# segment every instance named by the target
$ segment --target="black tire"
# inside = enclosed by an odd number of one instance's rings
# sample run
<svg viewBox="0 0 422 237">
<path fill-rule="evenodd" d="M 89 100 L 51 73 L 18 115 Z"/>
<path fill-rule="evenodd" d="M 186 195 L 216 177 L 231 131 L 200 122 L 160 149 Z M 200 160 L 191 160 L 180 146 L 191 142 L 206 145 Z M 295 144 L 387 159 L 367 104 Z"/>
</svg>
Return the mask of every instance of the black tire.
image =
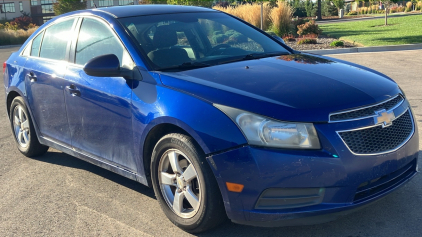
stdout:
<svg viewBox="0 0 422 237">
<path fill-rule="evenodd" d="M 12 102 L 10 108 L 10 117 L 9 117 L 13 135 L 18 148 L 20 152 L 24 155 L 28 157 L 33 157 L 42 155 L 46 153 L 49 147 L 44 145 L 40 144 L 36 135 L 33 123 L 24 101 L 22 97 L 18 96 Z M 23 111 L 24 115 L 23 115 L 28 123 L 27 128 L 28 140 L 24 146 L 18 141 L 18 137 L 15 130 L 15 120 L 14 122 L 15 115 L 20 106 Z"/>
<path fill-rule="evenodd" d="M 173 133 L 164 136 L 158 141 L 153 151 L 151 161 L 151 175 L 154 191 L 158 201 L 163 211 L 170 221 L 180 228 L 191 233 L 200 233 L 212 229 L 227 220 L 221 194 L 217 183 L 213 173 L 206 161 L 204 153 L 195 143 L 191 137 L 182 134 Z M 176 214 L 166 201 L 163 195 L 158 174 L 159 174 L 160 160 L 165 159 L 163 155 L 168 154 L 168 151 L 178 150 L 186 155 L 189 159 L 190 164 L 192 164 L 196 170 L 199 184 L 197 188 L 201 194 L 199 201 L 199 207 L 194 215 L 188 218 L 184 218 Z"/>
</svg>

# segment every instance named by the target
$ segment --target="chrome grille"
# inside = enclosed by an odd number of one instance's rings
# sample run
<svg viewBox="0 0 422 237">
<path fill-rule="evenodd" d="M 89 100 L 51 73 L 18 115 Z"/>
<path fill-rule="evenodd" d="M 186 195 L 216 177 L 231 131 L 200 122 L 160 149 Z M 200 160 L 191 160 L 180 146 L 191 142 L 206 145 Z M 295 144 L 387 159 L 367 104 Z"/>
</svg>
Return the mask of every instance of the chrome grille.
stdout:
<svg viewBox="0 0 422 237">
<path fill-rule="evenodd" d="M 360 154 L 364 155 L 386 153 L 400 148 L 410 138 L 413 133 L 414 129 L 411 113 L 408 110 L 393 121 L 391 126 L 383 128 L 383 127 L 379 125 L 367 128 L 349 131 L 337 132 L 349 149 L 355 154 Z"/>
<path fill-rule="evenodd" d="M 404 100 L 404 99 L 401 95 L 397 95 L 397 96 L 389 100 L 375 105 L 353 110 L 351 110 L 343 112 L 334 113 L 330 115 L 330 121 L 333 122 L 352 120 L 374 116 L 376 115 L 375 112 L 384 109 L 387 111 L 392 109 L 400 105 Z"/>
</svg>

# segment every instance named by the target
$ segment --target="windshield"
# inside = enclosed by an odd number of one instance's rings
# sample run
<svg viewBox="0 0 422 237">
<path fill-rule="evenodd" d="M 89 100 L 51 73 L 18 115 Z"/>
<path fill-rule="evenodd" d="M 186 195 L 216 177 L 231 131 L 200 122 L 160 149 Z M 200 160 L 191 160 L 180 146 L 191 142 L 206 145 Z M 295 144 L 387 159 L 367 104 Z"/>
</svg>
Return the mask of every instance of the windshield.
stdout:
<svg viewBox="0 0 422 237">
<path fill-rule="evenodd" d="M 119 19 L 132 35 L 145 55 L 155 70 L 186 70 L 200 67 L 204 67 L 244 60 L 248 60 L 278 55 L 289 54 L 288 50 L 272 39 L 240 21 L 223 13 L 216 12 L 214 13 L 193 13 L 171 14 L 131 17 Z"/>
</svg>

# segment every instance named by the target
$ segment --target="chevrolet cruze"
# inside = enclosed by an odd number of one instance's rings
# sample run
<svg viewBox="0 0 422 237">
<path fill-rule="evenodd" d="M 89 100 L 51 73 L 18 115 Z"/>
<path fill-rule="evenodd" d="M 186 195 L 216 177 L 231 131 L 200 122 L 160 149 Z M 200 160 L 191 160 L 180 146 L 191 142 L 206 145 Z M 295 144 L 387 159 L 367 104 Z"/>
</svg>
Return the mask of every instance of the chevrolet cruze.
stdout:
<svg viewBox="0 0 422 237">
<path fill-rule="evenodd" d="M 277 39 L 241 20 L 221 12 L 205 8 L 153 5 L 113 7 L 73 12 L 54 18 L 38 29 L 3 65 L 8 116 L 18 149 L 28 157 L 43 155 L 51 147 L 152 187 L 164 213 L 174 224 L 187 231 L 196 233 L 213 228 L 228 218 L 236 223 L 258 226 L 278 226 L 312 224 L 329 221 L 382 198 L 407 182 L 417 173 L 418 135 L 415 121 L 408 100 L 396 83 L 385 75 L 365 67 L 336 59 L 294 51 Z"/>
</svg>

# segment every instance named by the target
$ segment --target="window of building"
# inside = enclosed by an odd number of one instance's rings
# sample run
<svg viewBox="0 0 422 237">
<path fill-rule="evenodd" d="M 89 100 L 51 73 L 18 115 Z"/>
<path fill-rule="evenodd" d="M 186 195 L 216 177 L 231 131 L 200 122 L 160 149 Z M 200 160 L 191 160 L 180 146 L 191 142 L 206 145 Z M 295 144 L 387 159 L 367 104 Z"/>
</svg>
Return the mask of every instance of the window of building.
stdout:
<svg viewBox="0 0 422 237">
<path fill-rule="evenodd" d="M 52 4 L 47 4 L 45 5 L 41 5 L 42 11 L 42 13 L 54 13 L 53 6 Z"/>
<path fill-rule="evenodd" d="M 57 2 L 57 0 L 41 0 L 41 5 L 46 4 L 52 4 Z"/>
<path fill-rule="evenodd" d="M 99 0 L 99 7 L 102 7 L 113 6 L 113 0 Z"/>
<path fill-rule="evenodd" d="M 66 49 L 68 42 L 71 37 L 72 33 L 71 31 L 74 19 L 70 19 L 72 20 L 67 20 L 53 25 L 45 30 L 44 36 L 41 47 L 40 56 L 42 58 L 52 59 L 57 60 L 64 60 L 66 55 Z"/>
<path fill-rule="evenodd" d="M 42 13 L 46 14 L 47 13 L 54 13 L 53 7 L 53 3 L 55 3 L 58 1 L 56 0 L 41 0 L 40 3 L 41 3 Z"/>
<path fill-rule="evenodd" d="M 23 4 L 21 0 L 19 3 L 20 12 L 23 12 Z"/>
<path fill-rule="evenodd" d="M 120 6 L 125 5 L 134 5 L 134 1 L 132 0 L 119 0 L 119 4 Z"/>
<path fill-rule="evenodd" d="M 43 17 L 43 23 L 45 23 L 50 20 L 54 18 L 55 17 L 49 16 L 45 17 Z"/>
<path fill-rule="evenodd" d="M 31 5 L 38 5 L 38 1 L 36 0 L 31 0 Z"/>
<path fill-rule="evenodd" d="M 1 12 L 4 13 L 14 13 L 15 11 L 15 4 L 13 3 L 4 3 L 2 6 Z"/>
</svg>

